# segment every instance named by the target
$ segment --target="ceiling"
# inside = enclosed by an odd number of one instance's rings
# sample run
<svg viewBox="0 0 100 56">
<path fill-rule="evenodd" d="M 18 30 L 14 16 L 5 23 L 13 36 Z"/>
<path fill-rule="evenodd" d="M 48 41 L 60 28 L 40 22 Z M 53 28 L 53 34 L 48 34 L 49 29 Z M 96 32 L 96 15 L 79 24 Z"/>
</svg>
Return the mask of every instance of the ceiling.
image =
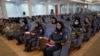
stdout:
<svg viewBox="0 0 100 56">
<path fill-rule="evenodd" d="M 32 3 L 46 3 L 44 2 L 53 3 L 59 3 L 63 4 L 68 2 L 69 1 L 74 1 L 82 3 L 81 2 L 85 3 L 83 2 L 91 3 L 95 3 L 100 2 L 100 0 L 32 0 Z M 22 3 L 23 2 L 27 2 L 27 0 L 6 0 L 4 1 L 13 2 Z"/>
</svg>

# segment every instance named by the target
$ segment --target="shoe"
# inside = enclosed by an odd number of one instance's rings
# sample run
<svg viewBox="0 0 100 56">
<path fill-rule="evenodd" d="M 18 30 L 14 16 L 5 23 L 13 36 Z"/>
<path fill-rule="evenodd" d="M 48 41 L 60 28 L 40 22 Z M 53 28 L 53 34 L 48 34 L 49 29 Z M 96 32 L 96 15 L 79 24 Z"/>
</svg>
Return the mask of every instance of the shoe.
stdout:
<svg viewBox="0 0 100 56">
<path fill-rule="evenodd" d="M 31 52 L 33 50 L 24 49 L 24 52 Z"/>
<path fill-rule="evenodd" d="M 23 43 L 18 43 L 15 45 L 21 45 Z"/>
<path fill-rule="evenodd" d="M 25 52 L 27 52 L 27 49 L 22 50 Z"/>
</svg>

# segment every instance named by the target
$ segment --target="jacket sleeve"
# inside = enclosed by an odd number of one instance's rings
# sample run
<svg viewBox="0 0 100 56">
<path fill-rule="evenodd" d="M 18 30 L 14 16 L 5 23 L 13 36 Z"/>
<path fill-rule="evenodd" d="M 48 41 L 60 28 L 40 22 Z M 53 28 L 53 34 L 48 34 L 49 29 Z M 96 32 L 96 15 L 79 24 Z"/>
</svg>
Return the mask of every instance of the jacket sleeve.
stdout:
<svg viewBox="0 0 100 56">
<path fill-rule="evenodd" d="M 63 32 L 63 36 L 61 40 L 57 41 L 55 41 L 56 44 L 60 44 L 66 41 L 68 37 L 67 36 L 66 32 L 64 30 Z"/>
<path fill-rule="evenodd" d="M 41 36 L 43 36 L 44 32 L 43 28 L 42 28 L 37 31 L 39 32 L 36 32 L 36 35 Z"/>
</svg>

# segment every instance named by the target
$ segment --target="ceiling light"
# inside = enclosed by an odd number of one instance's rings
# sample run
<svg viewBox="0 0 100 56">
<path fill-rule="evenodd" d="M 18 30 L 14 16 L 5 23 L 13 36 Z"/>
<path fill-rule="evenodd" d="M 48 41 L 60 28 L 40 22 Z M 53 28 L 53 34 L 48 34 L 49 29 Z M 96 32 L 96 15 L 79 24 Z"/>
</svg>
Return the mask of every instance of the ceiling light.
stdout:
<svg viewBox="0 0 100 56">
<path fill-rule="evenodd" d="M 8 1 L 12 1 L 10 0 L 5 0 Z"/>
</svg>

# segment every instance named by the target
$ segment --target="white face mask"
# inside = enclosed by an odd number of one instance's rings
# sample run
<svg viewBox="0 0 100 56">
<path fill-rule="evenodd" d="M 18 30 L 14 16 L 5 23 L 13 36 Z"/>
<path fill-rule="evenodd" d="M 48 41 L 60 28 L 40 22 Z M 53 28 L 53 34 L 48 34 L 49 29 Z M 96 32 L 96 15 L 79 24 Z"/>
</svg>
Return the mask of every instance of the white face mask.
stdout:
<svg viewBox="0 0 100 56">
<path fill-rule="evenodd" d="M 79 22 L 75 22 L 76 25 L 80 23 Z"/>
</svg>

